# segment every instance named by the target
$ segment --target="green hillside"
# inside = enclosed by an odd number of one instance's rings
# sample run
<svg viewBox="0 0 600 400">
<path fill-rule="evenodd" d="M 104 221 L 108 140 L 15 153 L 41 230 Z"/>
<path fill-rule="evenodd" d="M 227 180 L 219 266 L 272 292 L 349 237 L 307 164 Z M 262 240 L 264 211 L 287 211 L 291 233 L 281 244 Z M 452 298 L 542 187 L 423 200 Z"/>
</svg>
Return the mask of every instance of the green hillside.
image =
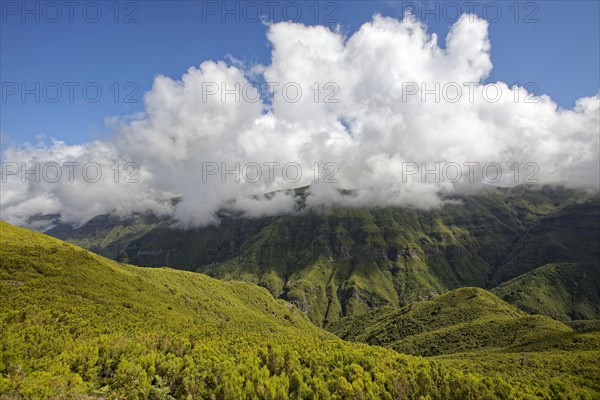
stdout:
<svg viewBox="0 0 600 400">
<path fill-rule="evenodd" d="M 337 322 L 331 329 L 344 339 L 388 347 L 403 353 L 428 356 L 463 352 L 472 350 L 493 349 L 505 351 L 557 348 L 569 349 L 578 348 L 573 342 L 573 330 L 561 323 L 544 316 L 527 314 L 506 303 L 491 293 L 479 288 L 461 288 L 442 295 L 433 300 L 419 302 L 400 309 L 387 308 L 370 312 L 364 315 L 347 317 Z M 600 349 L 600 333 L 591 336 L 579 335 L 582 339 L 580 349 Z"/>
<path fill-rule="evenodd" d="M 315 327 L 295 308 L 276 300 L 264 289 L 242 282 L 220 282 L 202 275 L 161 269 L 143 269 L 114 263 L 65 243 L 1 223 L 2 260 L 0 280 L 2 286 L 1 391 L 35 398 L 73 396 L 79 393 L 110 393 L 131 398 L 149 396 L 202 397 L 212 395 L 235 398 L 245 392 L 267 398 L 294 393 L 353 392 L 352 383 L 358 382 L 359 389 L 385 393 L 373 380 L 376 376 L 391 384 L 395 378 L 402 381 L 416 373 L 401 365 L 406 363 L 416 370 L 430 368 L 426 363 L 382 351 L 347 345 Z M 389 366 L 378 367 L 379 356 L 388 360 Z"/>
<path fill-rule="evenodd" d="M 294 306 L 273 298 L 267 290 L 247 283 L 218 281 L 200 274 L 161 268 L 146 269 L 113 262 L 61 241 L 1 222 L 0 227 L 0 399 L 124 399 L 192 399 L 207 398 L 388 399 L 411 398 L 454 399 L 564 397 L 592 398 L 600 393 L 598 360 L 600 352 L 571 352 L 581 362 L 576 368 L 560 358 L 548 358 L 546 365 L 527 369 L 517 378 L 511 378 L 507 371 L 515 366 L 508 361 L 499 368 L 482 375 L 479 371 L 484 360 L 473 359 L 468 367 L 455 360 L 431 361 L 364 344 L 345 342 L 313 325 Z"/>
<path fill-rule="evenodd" d="M 571 263 L 549 264 L 545 265 L 502 284 L 491 291 L 506 301 L 517 306 L 521 309 L 534 314 L 543 314 L 562 321 L 577 320 L 589 320 L 600 319 L 600 263 L 595 262 L 591 263 Z"/>
<path fill-rule="evenodd" d="M 400 307 L 465 286 L 476 286 L 490 289 L 500 283 L 550 262 L 560 261 L 600 263 L 600 232 L 593 227 L 600 224 L 597 201 L 585 202 L 590 197 L 586 193 L 557 186 L 520 186 L 515 188 L 489 188 L 475 195 L 451 197 L 444 207 L 428 211 L 403 208 L 334 208 L 325 210 L 303 209 L 296 213 L 274 217 L 251 219 L 224 210 L 219 214 L 221 225 L 192 229 L 179 229 L 169 220 L 145 215 L 123 220 L 109 216 L 99 216 L 78 229 L 62 225 L 52 228 L 48 233 L 113 259 L 118 259 L 125 250 L 131 263 L 144 266 L 169 266 L 197 271 L 221 279 L 243 280 L 266 287 L 274 296 L 293 303 L 318 325 L 327 326 L 344 316 L 358 315 L 383 306 Z M 297 190 L 300 209 L 311 188 Z M 598 302 L 592 298 L 588 308 L 598 307 Z M 569 256 L 552 249 L 565 247 Z"/>
<path fill-rule="evenodd" d="M 550 263 L 583 263 L 595 265 L 596 269 L 600 263 L 600 198 L 596 197 L 590 200 L 566 205 L 555 212 L 545 216 L 523 234 L 503 262 L 494 272 L 491 285 L 497 285 Z"/>
</svg>

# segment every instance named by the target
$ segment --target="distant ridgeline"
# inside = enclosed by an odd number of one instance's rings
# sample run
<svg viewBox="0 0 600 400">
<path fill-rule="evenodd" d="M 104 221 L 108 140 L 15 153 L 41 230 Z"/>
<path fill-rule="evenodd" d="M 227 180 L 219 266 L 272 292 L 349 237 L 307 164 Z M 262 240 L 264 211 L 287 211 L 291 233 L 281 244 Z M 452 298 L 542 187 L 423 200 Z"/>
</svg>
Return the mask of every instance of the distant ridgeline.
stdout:
<svg viewBox="0 0 600 400">
<path fill-rule="evenodd" d="M 313 210 L 303 207 L 307 188 L 297 190 L 299 211 L 293 214 L 253 219 L 222 211 L 220 225 L 186 230 L 173 228 L 173 220 L 152 215 L 140 215 L 126 219 L 105 215 L 96 217 L 81 227 L 58 225 L 46 232 L 51 235 L 115 260 L 127 257 L 129 263 L 142 266 L 167 266 L 201 272 L 217 278 L 243 280 L 266 287 L 275 297 L 284 299 L 296 305 L 318 325 L 326 327 L 345 316 L 358 315 L 383 306 L 402 307 L 421 300 L 427 300 L 459 287 L 472 286 L 490 289 L 503 299 L 527 312 L 543 314 L 564 322 L 600 319 L 600 197 L 580 191 L 554 186 L 534 187 L 520 186 L 511 189 L 491 188 L 474 195 L 455 197 L 455 202 L 430 211 L 402 208 L 334 208 L 326 210 Z"/>
</svg>

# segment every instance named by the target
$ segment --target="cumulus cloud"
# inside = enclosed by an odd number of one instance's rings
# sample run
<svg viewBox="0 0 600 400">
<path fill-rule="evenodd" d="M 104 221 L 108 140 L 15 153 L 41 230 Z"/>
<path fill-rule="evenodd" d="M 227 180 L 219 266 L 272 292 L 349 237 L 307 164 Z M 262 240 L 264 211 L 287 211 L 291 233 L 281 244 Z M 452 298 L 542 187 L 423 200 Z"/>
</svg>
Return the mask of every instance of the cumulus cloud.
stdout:
<svg viewBox="0 0 600 400">
<path fill-rule="evenodd" d="M 435 34 L 429 34 L 424 24 L 408 14 L 401 20 L 376 15 L 350 37 L 323 27 L 285 22 L 269 25 L 267 36 L 272 46 L 271 64 L 246 69 L 241 62 L 208 61 L 189 69 L 178 81 L 159 75 L 144 99 L 144 112 L 113 123 L 115 133 L 107 140 L 69 146 L 57 140 L 50 145 L 10 147 L 3 152 L 2 219 L 25 226 L 36 215 L 59 214 L 62 221 L 78 224 L 104 212 L 122 215 L 146 211 L 173 216 L 189 227 L 218 222 L 215 212 L 227 206 L 253 216 L 275 214 L 293 210 L 296 203 L 286 191 L 267 197 L 262 194 L 311 184 L 307 206 L 352 205 L 435 207 L 441 203 L 440 194 L 487 184 L 512 185 L 525 182 L 558 183 L 599 188 L 600 95 L 579 99 L 574 109 L 561 109 L 547 96 L 534 96 L 521 87 L 508 87 L 504 82 L 484 83 L 492 68 L 487 22 L 472 15 L 463 15 L 453 26 L 441 47 Z M 54 162 L 62 168 L 62 178 L 57 180 Z M 267 94 L 257 82 L 270 82 Z M 39 164 L 39 183 L 31 170 Z M 352 189 L 352 195 L 342 194 L 338 189 Z M 30 170 L 24 177 L 23 166 Z"/>
</svg>

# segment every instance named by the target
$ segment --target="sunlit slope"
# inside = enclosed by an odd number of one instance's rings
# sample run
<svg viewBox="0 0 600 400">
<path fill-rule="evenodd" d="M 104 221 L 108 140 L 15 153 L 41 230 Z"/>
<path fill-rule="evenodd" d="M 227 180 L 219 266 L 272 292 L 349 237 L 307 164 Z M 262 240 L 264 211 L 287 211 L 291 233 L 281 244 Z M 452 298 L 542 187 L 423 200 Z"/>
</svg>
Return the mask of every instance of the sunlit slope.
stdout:
<svg viewBox="0 0 600 400">
<path fill-rule="evenodd" d="M 142 323 L 144 327 L 176 330 L 182 326 L 200 324 L 207 335 L 215 333 L 229 323 L 243 329 L 262 331 L 285 331 L 290 327 L 295 326 L 308 333 L 322 334 L 300 313 L 286 302 L 274 300 L 267 290 L 244 282 L 221 282 L 201 274 L 187 273 L 169 269 L 144 269 L 114 262 L 67 243 L 36 233 L 2 223 L 2 268 L 0 272 L 3 296 L 7 297 L 14 309 L 21 309 L 31 305 L 56 307 L 64 312 L 87 320 L 83 325 L 94 324 L 100 312 L 103 324 L 106 317 L 117 318 L 122 329 L 138 328 Z"/>
<path fill-rule="evenodd" d="M 419 302 L 400 309 L 387 308 L 372 311 L 365 315 L 349 317 L 339 321 L 332 328 L 341 338 L 389 347 L 404 353 L 429 356 L 487 349 L 494 349 L 500 351 L 512 351 L 516 349 L 534 349 L 538 350 L 550 348 L 546 343 L 551 340 L 553 344 L 559 344 L 561 348 L 579 348 L 575 346 L 567 347 L 573 333 L 569 327 L 546 316 L 529 315 L 508 304 L 491 293 L 479 288 L 461 288 L 447 293 L 429 301 Z M 585 345 L 585 349 L 600 349 L 600 336 L 595 335 Z"/>
<path fill-rule="evenodd" d="M 576 320 L 589 320 L 600 319 L 600 263 L 596 262 L 588 263 L 570 263 L 548 264 L 528 272 L 500 285 L 491 291 L 507 301 L 530 313 L 549 315 L 556 319 L 563 321 Z"/>
<path fill-rule="evenodd" d="M 506 368 L 480 374 L 481 359 L 472 359 L 467 366 L 454 360 L 430 361 L 363 344 L 345 342 L 312 325 L 299 310 L 280 300 L 275 300 L 266 289 L 242 282 L 221 282 L 200 274 L 166 269 L 145 269 L 116 263 L 50 237 L 0 223 L 0 399 L 79 399 L 83 398 L 138 399 L 254 399 L 343 399 L 418 399 L 428 396 L 433 399 L 503 399 L 567 396 L 594 398 L 599 390 L 595 363 L 600 357 L 600 352 L 572 353 L 580 361 L 577 371 L 559 358 L 513 378 Z M 445 366 L 454 363 L 464 372 Z"/>
<path fill-rule="evenodd" d="M 428 394 L 438 398 L 493 398 L 498 390 L 510 391 L 509 385 L 501 381 L 488 381 L 389 350 L 344 342 L 311 324 L 305 316 L 291 305 L 274 299 L 266 289 L 243 282 L 221 282 L 200 274 L 164 269 L 145 269 L 116 263 L 50 237 L 1 223 L 0 314 L 0 398 L 80 398 L 85 394 L 103 398 L 155 398 L 160 399 L 239 398 L 415 398 Z"/>
</svg>

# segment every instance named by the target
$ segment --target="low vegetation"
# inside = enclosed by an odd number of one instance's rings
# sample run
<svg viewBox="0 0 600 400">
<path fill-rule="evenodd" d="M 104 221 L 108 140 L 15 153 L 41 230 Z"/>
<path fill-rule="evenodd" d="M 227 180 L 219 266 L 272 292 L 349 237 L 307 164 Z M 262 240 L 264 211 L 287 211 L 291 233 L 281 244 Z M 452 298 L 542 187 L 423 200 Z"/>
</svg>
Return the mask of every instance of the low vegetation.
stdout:
<svg viewBox="0 0 600 400">
<path fill-rule="evenodd" d="M 244 282 L 221 282 L 200 274 L 166 269 L 144 269 L 108 260 L 73 245 L 0 222 L 1 264 L 0 269 L 0 399 L 66 399 L 73 398 L 142 399 L 256 398 L 339 399 L 388 399 L 409 398 L 454 399 L 562 397 L 592 398 L 597 395 L 597 354 L 590 353 L 587 363 L 566 368 L 560 363 L 536 367 L 536 374 L 512 378 L 506 373 L 481 373 L 479 357 L 468 365 L 458 359 L 431 360 L 397 353 L 389 349 L 344 341 L 315 326 L 295 306 L 273 298 L 266 289 Z M 541 373 L 549 379 L 537 379 Z"/>
</svg>

